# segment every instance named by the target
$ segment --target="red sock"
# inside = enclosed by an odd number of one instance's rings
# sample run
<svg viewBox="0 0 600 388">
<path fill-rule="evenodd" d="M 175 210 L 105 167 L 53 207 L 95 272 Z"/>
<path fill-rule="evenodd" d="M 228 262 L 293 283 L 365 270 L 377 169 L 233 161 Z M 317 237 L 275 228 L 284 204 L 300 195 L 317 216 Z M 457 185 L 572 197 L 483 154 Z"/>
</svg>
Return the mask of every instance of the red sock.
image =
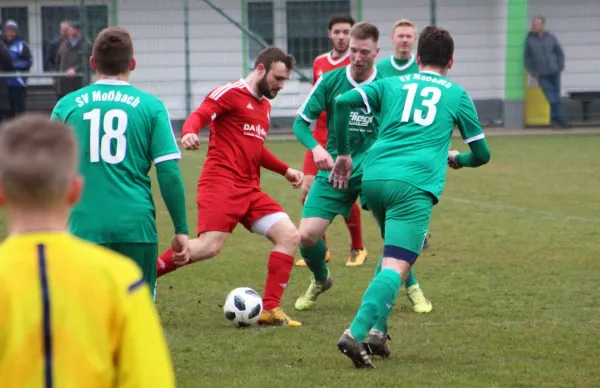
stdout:
<svg viewBox="0 0 600 388">
<path fill-rule="evenodd" d="M 294 262 L 294 258 L 286 254 L 276 251 L 272 251 L 270 254 L 268 264 L 268 271 L 263 296 L 263 310 L 269 310 L 278 307 L 285 288 L 287 287 L 293 266 Z"/>
<path fill-rule="evenodd" d="M 351 249 L 364 249 L 362 238 L 361 217 L 360 209 L 359 204 L 355 202 L 352 208 L 349 218 L 345 219 L 346 224 L 350 234 L 351 240 Z"/>
<path fill-rule="evenodd" d="M 173 262 L 172 249 L 168 249 L 168 250 L 159 256 L 157 263 L 157 278 L 174 271 L 178 268 Z"/>
</svg>

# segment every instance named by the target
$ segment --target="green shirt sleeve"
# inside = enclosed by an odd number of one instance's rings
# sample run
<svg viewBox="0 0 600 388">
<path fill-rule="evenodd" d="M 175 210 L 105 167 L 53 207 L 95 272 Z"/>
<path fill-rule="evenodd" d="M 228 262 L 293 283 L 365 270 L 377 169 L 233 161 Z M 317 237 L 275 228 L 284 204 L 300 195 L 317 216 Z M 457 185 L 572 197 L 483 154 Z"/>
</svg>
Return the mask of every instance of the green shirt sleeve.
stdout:
<svg viewBox="0 0 600 388">
<path fill-rule="evenodd" d="M 166 160 L 156 165 L 157 174 L 157 178 L 161 194 L 173 223 L 176 234 L 189 234 L 186 213 L 186 201 L 183 181 L 179 167 L 176 160 Z"/>
<path fill-rule="evenodd" d="M 152 129 L 150 145 L 150 156 L 155 165 L 166 160 L 176 160 L 181 159 L 181 153 L 177 144 L 172 128 L 169 114 L 167 109 L 162 102 L 158 102 L 156 113 L 154 117 L 154 125 Z"/>
<path fill-rule="evenodd" d="M 312 135 L 309 125 L 318 119 L 321 113 L 327 109 L 326 91 L 325 82 L 323 82 L 323 75 L 317 81 L 313 87 L 307 98 L 299 110 L 298 115 L 293 125 L 293 132 L 296 137 L 307 149 L 311 150 L 319 144 Z"/>
<path fill-rule="evenodd" d="M 63 100 L 59 100 L 53 109 L 52 113 L 50 118 L 53 120 L 64 122 L 64 120 L 61 115 L 62 111 L 62 105 L 64 105 L 60 102 Z"/>
<path fill-rule="evenodd" d="M 383 93 L 383 84 L 380 80 L 370 84 L 359 87 L 345 93 L 336 100 L 334 111 L 334 124 L 337 142 L 337 150 L 339 155 L 350 155 L 349 134 L 350 113 L 353 108 L 362 108 L 368 114 L 375 112 L 379 112 Z"/>
</svg>

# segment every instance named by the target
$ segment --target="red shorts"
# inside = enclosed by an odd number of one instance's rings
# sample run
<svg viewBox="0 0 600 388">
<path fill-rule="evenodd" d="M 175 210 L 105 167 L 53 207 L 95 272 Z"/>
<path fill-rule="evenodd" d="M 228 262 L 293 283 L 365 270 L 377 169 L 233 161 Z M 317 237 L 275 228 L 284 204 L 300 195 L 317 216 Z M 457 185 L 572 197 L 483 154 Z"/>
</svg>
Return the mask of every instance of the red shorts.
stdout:
<svg viewBox="0 0 600 388">
<path fill-rule="evenodd" d="M 251 232 L 255 222 L 266 216 L 277 213 L 285 213 L 282 207 L 273 199 L 258 188 L 236 186 L 231 183 L 223 182 L 198 182 L 197 202 L 198 208 L 197 231 L 198 235 L 207 231 L 218 231 L 232 233 L 239 222 Z"/>
</svg>

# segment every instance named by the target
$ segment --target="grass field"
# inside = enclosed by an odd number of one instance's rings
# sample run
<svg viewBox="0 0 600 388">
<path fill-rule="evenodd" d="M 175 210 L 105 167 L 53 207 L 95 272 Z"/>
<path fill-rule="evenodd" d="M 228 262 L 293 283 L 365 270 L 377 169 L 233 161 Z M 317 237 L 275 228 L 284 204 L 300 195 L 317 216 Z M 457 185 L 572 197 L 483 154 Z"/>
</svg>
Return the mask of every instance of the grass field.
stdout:
<svg viewBox="0 0 600 388">
<path fill-rule="evenodd" d="M 363 267 L 351 268 L 344 267 L 350 241 L 342 219 L 335 220 L 327 235 L 333 255 L 330 267 L 336 282 L 334 288 L 321 298 L 315 311 L 299 313 L 293 310 L 293 302 L 305 290 L 310 277 L 307 269 L 295 267 L 282 306 L 305 325 L 300 328 L 265 328 L 235 329 L 225 320 L 221 307 L 228 290 L 245 285 L 262 292 L 270 243 L 238 226 L 218 258 L 191 266 L 160 279 L 157 302 L 169 342 L 180 387 L 557 387 L 600 387 L 600 297 L 598 291 L 600 268 L 600 135 L 489 137 L 492 162 L 483 168 L 450 171 L 442 200 L 434 210 L 431 226 L 431 248 L 420 257 L 415 267 L 418 279 L 434 307 L 430 314 L 418 315 L 411 310 L 403 288 L 389 322 L 394 354 L 385 361 L 375 358 L 376 370 L 358 371 L 337 351 L 336 341 L 352 319 L 371 278 L 383 245 L 371 215 L 363 211 L 364 238 L 370 257 Z M 300 191 L 293 191 L 283 178 L 266 171 L 263 176 L 263 189 L 281 202 L 296 222 L 301 218 Z M 183 171 L 186 184 L 191 233 L 195 233 L 195 185 L 207 148 L 197 153 L 184 153 Z M 300 167 L 304 150 L 295 141 L 267 142 L 268 148 L 293 166 Z M 161 199 L 157 199 L 161 249 L 167 245 L 173 230 Z M 467 150 L 457 138 L 453 147 Z"/>
</svg>

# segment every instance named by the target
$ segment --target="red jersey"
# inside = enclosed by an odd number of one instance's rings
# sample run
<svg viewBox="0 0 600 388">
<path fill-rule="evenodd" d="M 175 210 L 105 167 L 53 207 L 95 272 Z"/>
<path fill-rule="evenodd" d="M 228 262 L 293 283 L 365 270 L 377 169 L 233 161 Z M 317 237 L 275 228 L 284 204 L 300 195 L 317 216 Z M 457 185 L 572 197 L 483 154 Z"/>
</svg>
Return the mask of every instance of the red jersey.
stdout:
<svg viewBox="0 0 600 388">
<path fill-rule="evenodd" d="M 210 118 L 210 131 L 207 157 L 199 181 L 230 181 L 239 186 L 246 186 L 260 187 L 260 171 L 261 165 L 267 168 L 284 174 L 288 167 L 276 159 L 280 164 L 273 170 L 268 163 L 274 156 L 263 146 L 270 124 L 271 103 L 265 98 L 257 96 L 243 80 L 219 86 L 210 92 L 198 108 L 188 119 L 184 125 L 182 136 L 191 133 L 198 133 L 201 128 L 208 123 L 206 118 Z"/>
<path fill-rule="evenodd" d="M 338 68 L 344 67 L 350 64 L 349 52 L 340 58 L 334 59 L 332 57 L 332 51 L 316 57 L 313 63 L 313 86 L 319 78 L 325 73 Z M 327 122 L 327 117 L 326 112 L 323 111 L 316 123 L 315 129 L 313 133 L 313 136 L 318 143 L 324 146 L 326 145 L 328 135 Z"/>
</svg>

